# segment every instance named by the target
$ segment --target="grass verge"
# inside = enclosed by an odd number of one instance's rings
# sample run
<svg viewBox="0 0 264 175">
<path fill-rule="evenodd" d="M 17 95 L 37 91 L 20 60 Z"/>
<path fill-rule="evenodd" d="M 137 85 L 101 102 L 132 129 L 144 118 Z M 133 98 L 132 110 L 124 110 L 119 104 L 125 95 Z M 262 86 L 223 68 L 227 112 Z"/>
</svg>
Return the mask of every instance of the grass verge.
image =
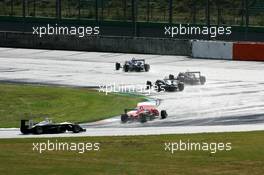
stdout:
<svg viewBox="0 0 264 175">
<path fill-rule="evenodd" d="M 32 142 L 47 142 L 47 138 L 37 139 L 0 139 L 0 173 L 9 175 L 18 174 L 26 174 L 30 175 L 36 173 L 40 175 L 50 175 L 61 174 L 65 175 L 80 174 L 123 174 L 121 175 L 130 174 L 149 174 L 158 175 L 162 174 L 203 175 L 207 174 L 210 175 L 261 175 L 264 171 L 264 132 L 243 132 L 239 133 L 223 133 L 201 134 L 179 135 L 149 136 L 119 137 L 93 137 L 71 138 L 50 138 L 50 142 L 72 142 L 76 143 L 87 142 L 100 142 L 100 151 L 94 152 L 86 152 L 82 154 L 72 151 L 48 151 L 41 153 L 32 150 Z M 202 151 L 194 151 L 176 152 L 172 154 L 164 150 L 164 142 L 178 142 L 178 140 L 196 142 L 205 142 L 209 143 L 216 142 L 232 142 L 232 151 L 219 151 L 214 154 Z"/>
<path fill-rule="evenodd" d="M 57 122 L 67 121 L 80 123 L 81 122 L 88 122 L 108 118 L 120 114 L 124 108 L 132 108 L 136 106 L 137 102 L 145 100 L 141 97 L 113 94 L 106 95 L 97 91 L 83 88 L 58 87 L 48 86 L 27 85 L 17 84 L 4 84 L 0 84 L 0 127 L 19 127 L 20 118 L 31 118 L 46 115 Z M 40 118 L 38 117 L 35 119 L 40 120 Z"/>
</svg>

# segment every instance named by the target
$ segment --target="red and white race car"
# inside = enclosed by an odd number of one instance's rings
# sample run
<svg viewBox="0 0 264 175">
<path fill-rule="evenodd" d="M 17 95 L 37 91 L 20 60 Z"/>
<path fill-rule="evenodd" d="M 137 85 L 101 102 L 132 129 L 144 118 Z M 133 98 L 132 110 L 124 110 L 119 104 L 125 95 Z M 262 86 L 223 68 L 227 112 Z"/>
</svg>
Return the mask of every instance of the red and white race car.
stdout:
<svg viewBox="0 0 264 175">
<path fill-rule="evenodd" d="M 124 110 L 124 114 L 121 115 L 121 122 L 124 123 L 125 123 L 129 121 L 139 121 L 142 123 L 143 123 L 149 120 L 153 120 L 156 118 L 160 117 L 161 119 L 165 119 L 168 115 L 166 111 L 167 110 L 161 110 L 159 113 L 159 111 L 155 106 L 155 105 L 148 104 L 143 102 L 144 103 L 138 103 L 137 108 L 133 109 L 126 109 Z"/>
</svg>

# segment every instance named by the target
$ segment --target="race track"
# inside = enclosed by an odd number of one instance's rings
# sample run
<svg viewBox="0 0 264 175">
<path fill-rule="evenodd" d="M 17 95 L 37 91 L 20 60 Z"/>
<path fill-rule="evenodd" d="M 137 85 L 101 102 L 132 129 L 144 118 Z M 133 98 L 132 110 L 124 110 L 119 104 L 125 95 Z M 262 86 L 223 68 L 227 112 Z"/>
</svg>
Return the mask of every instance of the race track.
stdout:
<svg viewBox="0 0 264 175">
<path fill-rule="evenodd" d="M 0 81 L 30 83 L 36 83 L 62 85 L 89 87 L 94 87 L 102 85 L 145 85 L 147 80 L 155 81 L 171 74 L 177 74 L 186 70 L 195 71 L 201 71 L 206 76 L 207 80 L 206 85 L 190 86 L 186 86 L 184 92 L 156 93 L 152 93 L 147 97 L 160 100 L 159 109 L 166 109 L 169 115 L 168 119 L 162 120 L 155 120 L 143 124 L 139 123 L 133 123 L 121 124 L 119 117 L 82 125 L 88 129 L 87 133 L 77 134 L 61 134 L 58 136 L 113 135 L 136 135 L 159 134 L 186 133 L 209 132 L 243 131 L 256 130 L 264 130 L 264 62 L 244 62 L 220 60 L 193 59 L 186 57 L 178 56 L 149 55 L 114 53 L 84 52 L 68 51 L 25 49 L 0 48 Z M 123 62 L 132 58 L 132 57 L 145 59 L 151 66 L 150 72 L 132 73 L 125 73 L 121 71 L 115 71 L 115 62 Z M 22 136 L 17 129 L 2 129 L 0 132 L 0 138 L 25 137 L 31 137 L 32 135 L 26 136 Z"/>
</svg>

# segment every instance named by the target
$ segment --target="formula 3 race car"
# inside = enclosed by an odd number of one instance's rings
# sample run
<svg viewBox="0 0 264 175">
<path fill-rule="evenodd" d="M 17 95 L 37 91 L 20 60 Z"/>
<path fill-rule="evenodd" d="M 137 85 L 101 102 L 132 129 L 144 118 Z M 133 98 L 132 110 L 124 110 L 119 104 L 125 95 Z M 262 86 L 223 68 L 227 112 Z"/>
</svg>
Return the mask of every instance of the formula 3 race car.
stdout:
<svg viewBox="0 0 264 175">
<path fill-rule="evenodd" d="M 183 84 L 196 85 L 204 85 L 206 81 L 206 77 L 201 75 L 201 72 L 197 71 L 195 72 L 181 72 L 179 73 L 177 78 L 179 81 L 185 83 Z"/>
<path fill-rule="evenodd" d="M 166 110 L 161 110 L 159 113 L 159 110 L 154 106 L 149 104 L 139 103 L 135 109 L 126 109 L 124 110 L 124 114 L 121 115 L 121 122 L 124 123 L 128 122 L 129 121 L 138 121 L 142 123 L 144 123 L 150 120 L 154 120 L 154 119 L 159 117 L 162 119 L 163 119 L 167 118 L 168 114 L 167 114 Z"/>
<path fill-rule="evenodd" d="M 120 70 L 118 69 L 123 68 L 123 71 L 126 72 L 132 71 L 139 72 L 143 71 L 148 72 L 150 69 L 150 65 L 145 63 L 145 60 L 143 59 L 137 59 L 133 58 L 132 60 L 128 61 L 125 62 L 123 66 L 121 66 L 121 64 L 117 62 L 115 66 L 116 70 Z"/>
<path fill-rule="evenodd" d="M 154 89 L 159 92 L 161 91 L 165 92 L 166 90 L 166 92 L 183 91 L 184 89 L 184 83 L 180 81 L 177 79 L 175 79 L 173 75 L 169 75 L 168 79 L 166 76 L 163 80 L 157 80 L 154 84 Z M 147 89 L 151 88 L 153 87 L 153 83 L 151 81 L 147 81 L 146 86 L 147 84 Z"/>
<path fill-rule="evenodd" d="M 67 131 L 71 131 L 74 133 L 84 132 L 87 130 L 85 129 L 84 129 L 80 126 L 77 124 L 65 122 L 61 123 L 52 123 L 52 121 L 48 119 L 46 119 L 43 121 L 35 124 L 33 120 L 21 120 L 21 124 L 20 129 L 21 133 L 26 134 L 31 134 L 29 133 L 36 134 L 50 134 L 59 133 L 63 133 Z"/>
</svg>

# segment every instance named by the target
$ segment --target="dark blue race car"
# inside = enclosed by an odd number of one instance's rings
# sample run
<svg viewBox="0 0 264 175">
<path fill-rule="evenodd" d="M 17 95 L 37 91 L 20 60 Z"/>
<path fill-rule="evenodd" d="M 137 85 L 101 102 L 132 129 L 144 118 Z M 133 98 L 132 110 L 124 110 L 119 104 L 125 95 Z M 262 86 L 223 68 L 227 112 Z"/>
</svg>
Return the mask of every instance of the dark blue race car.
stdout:
<svg viewBox="0 0 264 175">
<path fill-rule="evenodd" d="M 120 63 L 116 62 L 115 68 L 117 69 L 115 70 L 120 70 L 118 69 L 123 68 L 124 73 L 125 72 L 129 72 L 130 71 L 139 72 L 143 71 L 148 72 L 150 69 L 150 65 L 145 63 L 145 60 L 143 59 L 137 59 L 133 58 L 133 59 L 129 61 L 125 61 L 124 65 L 122 67 Z"/>
</svg>

